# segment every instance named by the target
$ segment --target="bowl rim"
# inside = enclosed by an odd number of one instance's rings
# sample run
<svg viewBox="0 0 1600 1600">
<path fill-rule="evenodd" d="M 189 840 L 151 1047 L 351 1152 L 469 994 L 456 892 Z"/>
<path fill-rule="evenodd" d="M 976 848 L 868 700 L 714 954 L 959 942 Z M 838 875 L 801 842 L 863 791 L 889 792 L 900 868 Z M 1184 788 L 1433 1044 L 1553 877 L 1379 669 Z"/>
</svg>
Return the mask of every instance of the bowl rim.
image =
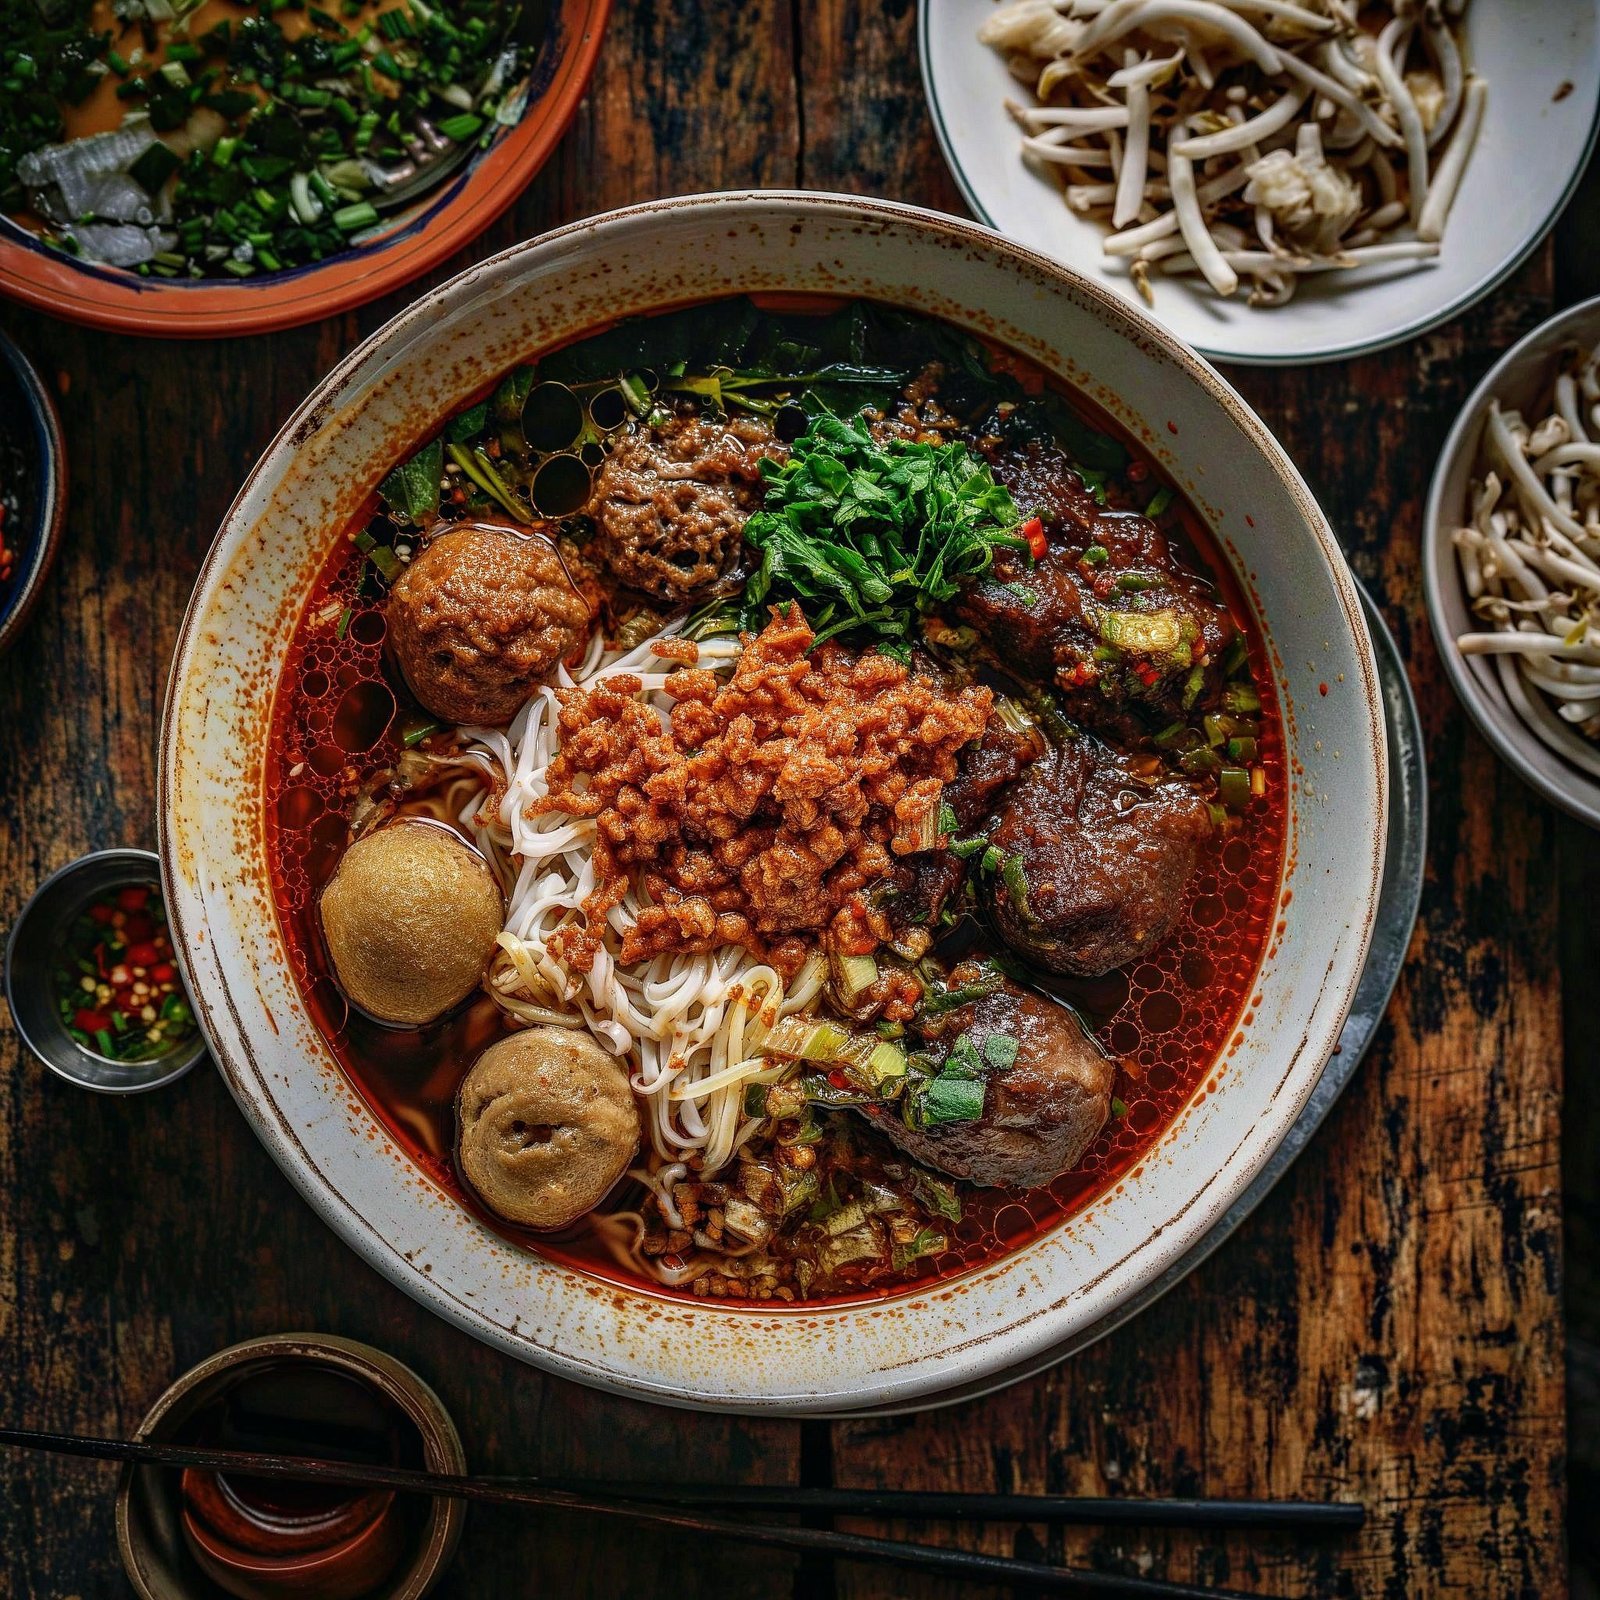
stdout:
<svg viewBox="0 0 1600 1600">
<path fill-rule="evenodd" d="M 1330 525 L 1298 471 L 1260 417 L 1207 361 L 1157 322 L 1074 270 L 979 225 L 932 210 L 870 197 L 813 191 L 736 190 L 650 200 L 577 221 L 498 253 L 420 297 L 343 358 L 306 396 L 248 474 L 200 570 L 177 640 L 164 699 L 157 815 L 163 877 L 182 963 L 189 974 L 189 937 L 184 925 L 186 890 L 175 859 L 176 712 L 211 586 L 219 577 L 226 538 L 258 482 L 287 446 L 316 426 L 370 358 L 433 318 L 467 283 L 536 250 L 558 255 L 561 247 L 605 229 L 698 210 L 738 217 L 748 211 L 856 225 L 901 226 L 1002 258 L 1098 306 L 1123 339 L 1149 341 L 1160 357 L 1187 375 L 1265 460 L 1313 541 L 1354 650 L 1355 690 L 1370 737 L 1372 861 L 1363 904 L 1350 908 L 1349 980 L 1335 1016 L 1312 1016 L 1290 1060 L 1318 1059 L 1318 1072 L 1304 1071 L 1288 1099 L 1279 1093 L 1267 1136 L 1257 1127 L 1242 1136 L 1223 1192 L 1203 1186 L 1178 1208 L 1176 1233 L 1203 1226 L 1194 1209 L 1220 1216 L 1268 1160 L 1311 1092 L 1349 1009 L 1372 935 L 1381 883 L 1390 782 L 1385 721 L 1375 655 L 1357 587 Z M 348 1245 L 428 1309 L 497 1349 L 562 1376 L 622 1395 L 688 1408 L 749 1414 L 838 1414 L 846 1394 L 820 1385 L 760 1394 L 697 1393 L 534 1341 L 478 1312 L 393 1249 L 352 1199 L 326 1181 L 278 1106 L 268 1115 L 237 1080 L 228 1051 L 218 1047 L 211 1000 L 190 978 L 198 1016 L 225 1080 L 253 1128 L 306 1199 Z M 874 1399 L 915 1407 L 938 1402 L 938 1375 L 920 1371 L 914 1376 L 877 1374 Z M 1015 1359 L 1051 1343 L 1037 1318 L 1011 1332 Z M 770 1314 L 848 1317 L 880 1308 L 878 1301 L 835 1308 L 798 1307 Z M 694 1301 L 688 1309 L 748 1320 L 752 1313 Z M 686 1302 L 638 1289 L 638 1301 L 680 1309 Z"/>
<path fill-rule="evenodd" d="M 58 407 L 36 368 L 12 338 L 0 331 L 0 356 L 4 356 L 25 398 L 34 436 L 39 478 L 38 535 L 27 572 L 19 580 L 0 624 L 0 654 L 4 654 L 15 642 L 42 595 L 44 583 L 58 552 L 67 510 L 67 452 Z"/>
<path fill-rule="evenodd" d="M 147 1080 L 116 1084 L 95 1082 L 64 1071 L 36 1043 L 13 997 L 14 956 L 20 936 L 43 896 L 58 884 L 67 881 L 92 864 L 110 862 L 126 863 L 130 869 L 136 868 L 162 886 L 164 903 L 166 896 L 159 853 L 140 847 L 109 847 L 77 856 L 48 874 L 26 898 L 7 935 L 3 955 L 3 989 L 12 1021 L 22 1048 L 54 1076 L 80 1090 L 117 1097 L 142 1094 L 167 1087 L 190 1072 L 206 1054 L 210 1045 L 202 1027 L 186 1049 L 174 1053 L 170 1067 Z M 72 1040 L 75 1051 L 94 1060 L 105 1060 Z"/>
<path fill-rule="evenodd" d="M 1361 339 L 1333 340 L 1272 353 L 1239 351 L 1197 344 L 1193 347 L 1207 360 L 1271 369 L 1346 360 L 1378 353 L 1424 334 L 1472 308 L 1518 270 L 1537 249 L 1574 199 L 1600 140 L 1600 99 L 1598 95 L 1581 150 L 1576 154 L 1561 193 L 1540 223 L 1511 253 L 1472 284 L 1430 311 L 1422 312 L 1384 332 Z M 997 227 L 978 190 L 959 159 L 934 80 L 931 53 L 924 45 L 936 0 L 917 0 L 920 77 L 926 104 L 943 160 L 966 204 L 980 221 L 991 228 Z M 1063 257 L 1060 265 L 1078 271 Z"/>
<path fill-rule="evenodd" d="M 79 262 L 38 242 L 24 226 L 0 215 L 0 292 L 42 311 L 110 332 L 169 338 L 221 338 L 273 332 L 324 319 L 354 309 L 429 272 L 488 228 L 532 182 L 568 129 L 589 86 L 606 32 L 612 0 L 556 0 L 549 39 L 564 27 L 570 38 L 554 61 L 549 82 L 523 114 L 411 218 L 367 246 L 355 246 L 316 264 L 251 281 L 208 280 L 184 282 L 142 278 L 127 269 Z"/>
<path fill-rule="evenodd" d="M 1580 327 L 1588 327 L 1588 343 L 1600 342 L 1600 294 L 1556 312 L 1519 339 L 1489 368 L 1458 412 L 1437 458 L 1425 504 L 1421 544 L 1425 609 L 1436 648 L 1454 692 L 1482 736 L 1518 777 L 1560 810 L 1594 828 L 1600 828 L 1600 779 L 1581 771 L 1530 729 L 1512 708 L 1501 706 L 1497 690 L 1490 689 L 1457 647 L 1446 611 L 1446 593 L 1460 594 L 1460 576 L 1446 520 L 1448 481 L 1463 460 L 1468 474 L 1479 453 L 1482 429 L 1490 401 L 1510 371 L 1536 354 L 1547 366 Z M 1535 749 L 1561 765 L 1563 782 L 1530 757 Z"/>
</svg>

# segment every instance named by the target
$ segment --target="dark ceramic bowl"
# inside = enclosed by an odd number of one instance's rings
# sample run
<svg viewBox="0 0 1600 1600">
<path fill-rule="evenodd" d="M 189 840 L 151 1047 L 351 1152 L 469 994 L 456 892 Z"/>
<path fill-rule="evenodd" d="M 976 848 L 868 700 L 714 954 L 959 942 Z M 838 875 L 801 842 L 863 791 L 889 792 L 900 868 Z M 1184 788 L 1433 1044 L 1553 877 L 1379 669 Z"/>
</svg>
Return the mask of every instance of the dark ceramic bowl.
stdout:
<svg viewBox="0 0 1600 1600">
<path fill-rule="evenodd" d="M 384 1535 L 381 1516 L 326 1556 L 320 1571 L 312 1560 L 297 1572 L 280 1563 L 264 1568 L 239 1551 L 195 1544 L 193 1518 L 186 1518 L 179 1471 L 130 1464 L 123 1467 L 116 1498 L 117 1541 L 127 1576 L 138 1600 L 214 1600 L 223 1592 L 286 1595 L 338 1592 L 338 1585 L 358 1569 L 381 1564 L 385 1575 L 364 1593 L 364 1600 L 422 1600 L 453 1558 L 467 1510 L 464 1500 L 435 1498 L 398 1530 L 398 1555 L 382 1563 L 368 1546 Z M 240 1384 L 298 1366 L 356 1381 L 413 1432 L 424 1470 L 456 1474 L 467 1471 L 462 1445 L 449 1413 L 433 1390 L 407 1366 L 373 1347 L 327 1334 L 291 1333 L 257 1338 L 222 1350 L 178 1378 L 155 1403 L 138 1429 L 137 1438 L 166 1442 L 181 1438 L 206 1408 L 216 1405 Z"/>
<path fill-rule="evenodd" d="M 65 510 L 66 459 L 61 429 L 53 401 L 38 374 L 15 344 L 0 333 L 0 503 L 6 510 L 0 528 L 5 548 L 16 556 L 9 576 L 0 577 L 0 655 L 12 646 L 36 601 L 57 548 Z"/>
</svg>

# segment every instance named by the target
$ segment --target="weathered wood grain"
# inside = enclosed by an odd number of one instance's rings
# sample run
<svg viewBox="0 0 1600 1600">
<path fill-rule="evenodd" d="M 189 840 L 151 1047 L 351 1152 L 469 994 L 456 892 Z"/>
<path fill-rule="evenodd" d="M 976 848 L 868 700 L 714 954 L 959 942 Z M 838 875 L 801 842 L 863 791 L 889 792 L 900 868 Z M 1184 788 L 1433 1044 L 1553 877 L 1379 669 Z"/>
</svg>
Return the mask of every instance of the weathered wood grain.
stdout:
<svg viewBox="0 0 1600 1600">
<path fill-rule="evenodd" d="M 615 1400 L 539 1376 L 445 1327 L 358 1263 L 293 1193 L 206 1070 L 161 1095 L 115 1102 L 79 1095 L 19 1058 L 10 1027 L 0 1028 L 0 1393 L 6 1413 L 43 1425 L 127 1430 L 173 1374 L 234 1338 L 307 1325 L 373 1340 L 411 1362 L 446 1396 L 482 1468 L 714 1477 L 1107 1491 L 1356 1495 L 1376 1508 L 1367 1536 L 1322 1546 L 993 1532 L 989 1545 L 1295 1595 L 1561 1595 L 1559 1234 L 1555 1146 L 1560 1053 L 1552 822 L 1466 728 L 1435 661 L 1417 600 L 1415 538 L 1428 471 L 1448 420 L 1477 372 L 1549 307 L 1549 268 L 1541 262 L 1482 311 L 1402 352 L 1305 374 L 1235 374 L 1307 472 L 1397 629 L 1421 701 L 1434 764 L 1432 876 L 1410 970 L 1371 1057 L 1314 1147 L 1236 1240 L 1158 1307 L 1091 1353 L 1009 1393 L 929 1417 L 834 1426 L 689 1417 Z M 318 374 L 407 299 L 404 293 L 350 316 L 268 339 L 187 346 L 115 341 L 7 307 L 0 321 L 59 382 L 73 466 L 73 506 L 58 570 L 22 645 L 0 665 L 0 921 L 48 870 L 93 845 L 152 842 L 156 720 L 173 637 L 200 556 L 248 465 Z M 862 190 L 959 210 L 919 96 L 912 3 L 620 0 L 591 94 L 552 163 L 472 256 L 588 212 L 662 193 L 751 185 Z M 476 1511 L 444 1596 L 939 1596 L 939 1586 L 880 1572 L 747 1558 L 594 1525 Z M 0 1459 L 0 1594 L 123 1594 L 111 1533 L 109 1480 L 87 1466 Z"/>
</svg>

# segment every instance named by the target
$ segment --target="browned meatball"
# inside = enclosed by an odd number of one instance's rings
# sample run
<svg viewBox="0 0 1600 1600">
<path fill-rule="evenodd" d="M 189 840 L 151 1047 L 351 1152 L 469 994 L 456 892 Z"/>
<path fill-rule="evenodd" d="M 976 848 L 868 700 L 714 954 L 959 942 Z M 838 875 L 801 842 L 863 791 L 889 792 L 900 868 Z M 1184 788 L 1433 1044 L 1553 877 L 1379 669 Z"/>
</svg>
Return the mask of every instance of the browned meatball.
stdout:
<svg viewBox="0 0 1600 1600">
<path fill-rule="evenodd" d="M 747 516 L 761 504 L 760 459 L 783 454 L 764 418 L 718 419 L 686 412 L 653 429 L 626 436 L 607 457 L 598 474 L 588 511 L 597 525 L 595 549 L 621 584 L 670 602 L 684 601 L 716 581 L 733 561 Z"/>
<path fill-rule="evenodd" d="M 589 604 L 575 587 L 554 545 L 544 535 L 488 525 L 457 527 L 434 538 L 394 585 L 387 605 L 388 635 L 397 663 L 418 702 L 438 717 L 457 723 L 501 724 L 510 720 L 532 692 L 585 639 L 592 619 Z"/>
<path fill-rule="evenodd" d="M 1050 971 L 1096 977 L 1129 962 L 1157 946 L 1174 927 L 1201 845 L 1213 832 L 1209 809 L 1190 785 L 1177 780 L 1139 781 L 1125 757 L 1087 736 L 1052 751 L 1006 792 L 989 838 L 1021 867 L 1023 903 L 1019 905 L 1012 882 L 997 876 L 985 882 L 996 927 L 1009 946 Z"/>
<path fill-rule="evenodd" d="M 981 1119 L 912 1130 L 892 1108 L 872 1119 L 900 1147 L 921 1162 L 980 1185 L 1031 1188 L 1047 1183 L 1079 1161 L 1108 1116 L 1115 1068 L 1068 1008 L 1005 981 L 997 992 L 924 1022 L 924 1043 L 937 1053 L 965 1034 L 979 1051 L 992 1033 L 1017 1042 L 1012 1065 L 988 1073 Z M 951 986 L 960 987 L 983 975 L 975 965 L 963 965 L 950 973 Z"/>
</svg>

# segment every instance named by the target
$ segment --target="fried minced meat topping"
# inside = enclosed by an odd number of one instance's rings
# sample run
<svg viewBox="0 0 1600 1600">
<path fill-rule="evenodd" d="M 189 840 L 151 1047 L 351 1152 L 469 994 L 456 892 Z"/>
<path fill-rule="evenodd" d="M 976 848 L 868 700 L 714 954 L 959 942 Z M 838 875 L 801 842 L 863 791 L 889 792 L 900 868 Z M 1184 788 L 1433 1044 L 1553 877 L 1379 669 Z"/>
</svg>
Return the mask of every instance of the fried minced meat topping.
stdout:
<svg viewBox="0 0 1600 1600">
<path fill-rule="evenodd" d="M 667 726 L 640 698 L 639 679 L 624 675 L 563 696 L 560 752 L 552 762 L 545 810 L 596 819 L 596 887 L 585 903 L 586 928 L 570 932 L 562 957 L 578 971 L 590 968 L 610 909 L 620 902 L 637 870 L 649 900 L 623 942 L 622 960 L 633 963 L 660 954 L 742 945 L 792 976 L 821 933 L 847 945 L 859 939 L 862 891 L 886 876 L 895 860 L 920 848 L 947 784 L 957 776 L 957 752 L 983 732 L 994 697 L 986 687 L 950 688 L 878 652 L 855 654 L 829 641 L 818 647 L 799 608 L 791 608 L 749 636 L 730 679 L 693 666 L 674 673 L 667 687 L 676 701 Z"/>
</svg>

